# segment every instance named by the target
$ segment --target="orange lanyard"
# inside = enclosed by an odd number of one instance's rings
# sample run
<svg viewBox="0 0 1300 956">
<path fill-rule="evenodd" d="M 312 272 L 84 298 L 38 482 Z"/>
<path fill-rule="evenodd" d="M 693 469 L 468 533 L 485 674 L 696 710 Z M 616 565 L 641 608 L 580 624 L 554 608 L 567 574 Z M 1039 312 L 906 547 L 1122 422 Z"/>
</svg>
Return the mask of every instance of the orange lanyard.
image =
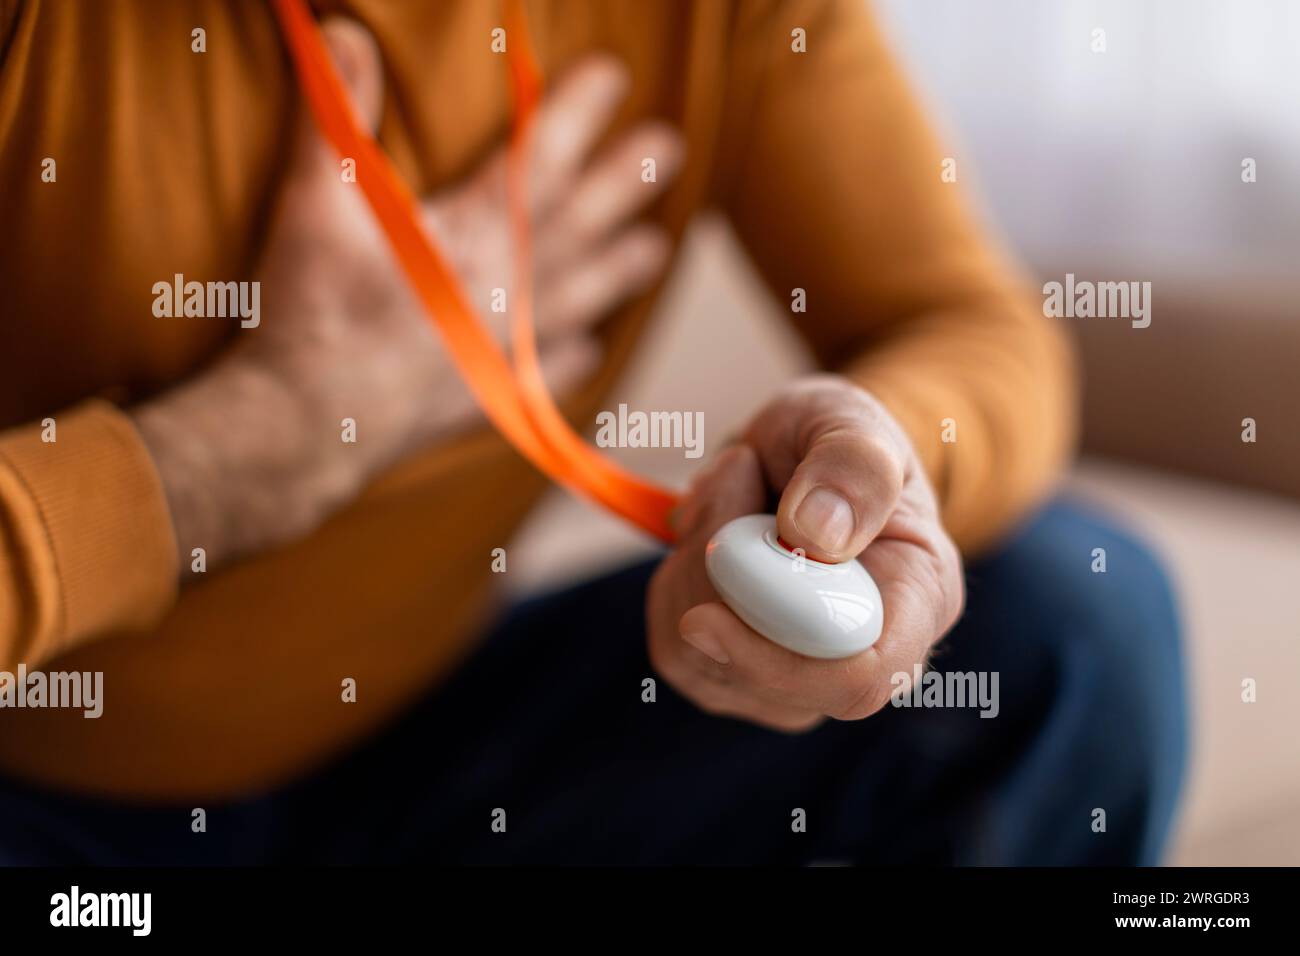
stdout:
<svg viewBox="0 0 1300 956">
<path fill-rule="evenodd" d="M 679 501 L 676 495 L 621 468 L 603 457 L 568 425 L 549 394 L 540 369 L 531 314 L 531 234 L 526 196 L 528 142 L 543 82 L 529 41 L 521 0 L 506 0 L 507 57 L 514 105 L 508 155 L 508 201 L 515 256 L 515 285 L 510 326 L 514 368 L 472 308 L 459 282 L 421 224 L 416 200 L 381 148 L 355 119 L 347 94 L 306 0 L 273 0 L 302 91 L 323 136 L 339 154 L 356 160 L 357 181 L 412 287 L 441 336 L 460 375 L 491 422 L 514 447 L 544 473 L 576 494 L 584 495 L 664 541 L 674 540 L 667 516 Z"/>
</svg>

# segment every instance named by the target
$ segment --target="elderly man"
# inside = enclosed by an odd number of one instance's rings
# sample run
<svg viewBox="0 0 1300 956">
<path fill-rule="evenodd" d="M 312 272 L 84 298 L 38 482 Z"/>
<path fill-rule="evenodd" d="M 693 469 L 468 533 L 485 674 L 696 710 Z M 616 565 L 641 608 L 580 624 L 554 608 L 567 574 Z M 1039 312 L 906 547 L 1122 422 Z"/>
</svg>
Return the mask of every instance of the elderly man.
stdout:
<svg viewBox="0 0 1300 956">
<path fill-rule="evenodd" d="M 655 292 L 692 213 L 723 210 L 776 297 L 807 303 L 790 316 L 826 373 L 790 383 L 698 477 L 676 518 L 680 540 L 664 559 L 491 615 L 491 556 L 532 507 L 545 482 L 486 426 L 410 292 L 367 206 L 305 114 L 271 9 L 258 2 L 80 3 L 0 2 L 0 218 L 7 226 L 0 404 L 0 668 L 103 674 L 102 717 L 59 708 L 0 709 L 0 858 L 13 862 L 368 861 L 760 861 L 1147 862 L 1156 859 L 1171 819 L 1183 761 L 1182 678 L 1172 598 L 1154 559 L 1114 527 L 1060 503 L 1041 507 L 1071 449 L 1075 385 L 1064 339 L 971 222 L 877 29 L 858 0 L 528 2 L 528 20 L 549 87 L 536 127 L 529 196 L 536 233 L 535 293 L 542 364 L 571 421 L 587 429 L 645 329 Z M 510 109 L 497 3 L 475 0 L 403 5 L 355 0 L 316 5 L 354 106 L 422 201 L 422 217 L 482 313 L 511 273 L 501 145 Z M 749 631 L 717 598 L 702 571 L 702 544 L 730 517 L 776 507 L 789 543 L 830 560 L 861 559 L 892 599 L 877 649 L 818 667 Z M 925 662 L 940 671 L 998 674 L 998 709 L 891 706 L 894 675 Z M 158 314 L 155 287 L 180 277 L 198 283 L 258 283 L 257 314 Z M 1089 568 L 1096 547 L 1108 552 L 1107 574 Z"/>
</svg>

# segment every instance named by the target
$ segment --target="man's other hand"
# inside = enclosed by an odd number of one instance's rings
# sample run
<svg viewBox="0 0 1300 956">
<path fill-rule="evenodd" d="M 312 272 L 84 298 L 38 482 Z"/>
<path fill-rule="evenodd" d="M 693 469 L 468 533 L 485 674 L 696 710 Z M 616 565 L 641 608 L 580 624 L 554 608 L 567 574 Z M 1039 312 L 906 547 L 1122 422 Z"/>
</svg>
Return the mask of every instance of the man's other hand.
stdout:
<svg viewBox="0 0 1300 956">
<path fill-rule="evenodd" d="M 381 470 L 481 418 L 399 268 L 356 183 L 344 181 L 340 157 L 322 140 L 305 108 L 259 268 L 264 318 L 259 328 L 238 332 L 233 347 L 204 374 L 133 410 L 135 419 L 163 479 L 181 552 L 203 545 L 211 567 L 304 535 L 351 498 Z M 642 123 L 596 151 L 629 82 L 625 68 L 609 57 L 590 57 L 563 76 L 538 110 L 532 143 L 529 196 L 536 238 L 534 294 L 539 352 L 550 388 L 561 392 L 591 374 L 600 359 L 592 327 L 615 306 L 651 286 L 666 265 L 671 243 L 662 228 L 637 219 L 671 182 L 684 157 L 681 137 L 664 123 Z M 489 309 L 492 290 L 513 285 L 503 147 L 462 183 L 422 201 L 423 223 L 440 244 L 478 310 L 504 341 L 506 316 Z M 383 100 L 383 68 L 375 40 L 356 22 L 335 19 L 322 28 L 359 116 L 370 129 L 377 129 Z M 657 158 L 656 182 L 642 182 L 639 167 L 646 156 Z M 356 444 L 340 440 L 344 418 L 356 421 Z"/>
</svg>

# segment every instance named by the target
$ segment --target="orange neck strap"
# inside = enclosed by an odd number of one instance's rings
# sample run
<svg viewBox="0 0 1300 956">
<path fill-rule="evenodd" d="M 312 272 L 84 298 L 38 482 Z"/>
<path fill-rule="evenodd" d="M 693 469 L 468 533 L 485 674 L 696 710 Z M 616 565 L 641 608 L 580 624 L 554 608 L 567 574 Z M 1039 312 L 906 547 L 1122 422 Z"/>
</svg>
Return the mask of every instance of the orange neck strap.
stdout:
<svg viewBox="0 0 1300 956">
<path fill-rule="evenodd" d="M 508 154 L 508 198 L 515 257 L 515 287 L 510 311 L 513 366 L 474 311 L 453 272 L 420 222 L 417 202 L 381 148 L 356 120 L 346 91 L 305 0 L 273 0 L 302 91 L 323 136 L 339 154 L 356 160 L 357 181 L 412 287 L 441 336 L 460 375 L 491 422 L 514 447 L 544 473 L 573 492 L 589 498 L 664 541 L 673 541 L 668 515 L 678 502 L 677 496 L 628 472 L 604 458 L 568 425 L 547 391 L 539 364 L 531 312 L 531 244 L 526 192 L 529 136 L 543 83 L 530 45 L 521 0 L 506 0 L 507 57 L 515 105 Z"/>
</svg>

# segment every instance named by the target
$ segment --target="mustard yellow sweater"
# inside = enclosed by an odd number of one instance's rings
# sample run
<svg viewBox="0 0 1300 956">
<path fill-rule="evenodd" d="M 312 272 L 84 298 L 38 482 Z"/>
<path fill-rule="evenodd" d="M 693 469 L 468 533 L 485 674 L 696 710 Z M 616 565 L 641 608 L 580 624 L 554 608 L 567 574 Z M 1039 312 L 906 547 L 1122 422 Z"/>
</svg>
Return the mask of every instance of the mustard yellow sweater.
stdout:
<svg viewBox="0 0 1300 956">
<path fill-rule="evenodd" d="M 184 574 L 153 465 L 122 407 L 186 378 L 240 332 L 236 322 L 155 318 L 152 286 L 175 275 L 224 281 L 251 274 L 299 100 L 272 14 L 260 0 L 173 0 L 167 3 L 0 0 L 0 220 L 7 234 L 0 260 L 0 667 L 104 672 L 104 716 L 88 721 L 79 710 L 0 709 L 0 771 L 64 787 L 150 799 L 232 795 L 285 782 L 362 738 L 450 671 L 468 649 L 487 591 L 490 557 L 532 505 L 545 482 L 491 432 L 475 433 L 403 463 L 307 540 L 216 573 Z M 990 541 L 1047 489 L 1072 442 L 1072 363 L 1060 337 L 965 215 L 956 186 L 940 179 L 943 157 L 861 0 L 531 0 L 528 10 L 543 68 L 551 76 L 588 50 L 611 50 L 631 66 L 635 85 L 616 127 L 653 115 L 671 119 L 687 136 L 689 166 L 657 214 L 677 237 L 692 213 L 708 205 L 724 210 L 778 299 L 804 288 L 808 310 L 790 317 L 825 366 L 851 376 L 884 400 L 910 432 L 941 498 L 948 527 L 968 553 Z M 505 68 L 488 44 L 501 12 L 492 0 L 409 3 L 359 0 L 318 4 L 318 10 L 349 12 L 374 31 L 385 59 L 387 96 L 380 138 L 407 180 L 422 193 L 465 174 L 500 141 L 509 117 Z M 653 295 L 609 317 L 606 367 L 565 406 L 578 426 L 590 428 L 601 397 L 638 343 Z M 358 680 L 357 703 L 340 703 L 342 678 Z M 957 421 L 959 441 L 941 442 L 942 421 Z M 205 29 L 207 53 L 191 52 L 193 28 Z M 56 419 L 57 442 L 42 442 L 43 419 Z M 44 159 L 57 161 L 57 181 L 42 181 Z M 806 53 L 792 51 L 793 30 L 805 30 Z"/>
</svg>

